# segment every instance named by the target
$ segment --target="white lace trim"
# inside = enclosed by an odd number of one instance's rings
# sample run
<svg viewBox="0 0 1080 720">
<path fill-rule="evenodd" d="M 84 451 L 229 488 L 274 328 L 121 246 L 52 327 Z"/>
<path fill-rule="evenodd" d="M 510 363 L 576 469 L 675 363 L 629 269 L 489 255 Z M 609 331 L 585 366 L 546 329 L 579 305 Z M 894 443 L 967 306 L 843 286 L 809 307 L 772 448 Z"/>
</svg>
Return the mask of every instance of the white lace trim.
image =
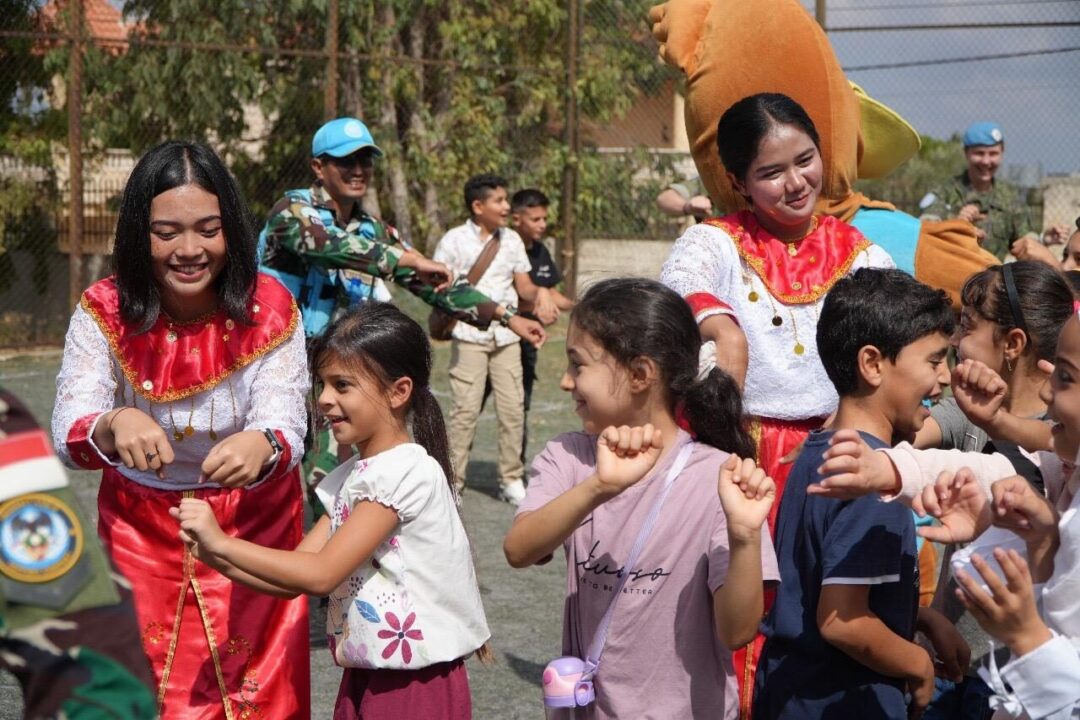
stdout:
<svg viewBox="0 0 1080 720">
<path fill-rule="evenodd" d="M 80 306 L 73 315 L 66 338 L 62 366 L 57 378 L 57 393 L 52 422 L 53 442 L 58 454 L 67 465 L 74 467 L 66 442 L 70 429 L 80 418 L 131 404 L 151 415 L 169 435 L 190 425 L 195 432 L 180 442 L 171 442 L 177 459 L 167 470 L 164 482 L 155 475 L 122 467 L 118 470 L 131 480 L 153 487 L 175 490 L 197 487 L 201 464 L 212 447 L 237 431 L 268 428 L 280 430 L 292 452 L 292 464 L 302 457 L 307 418 L 305 402 L 310 382 L 303 331 L 300 325 L 287 340 L 270 352 L 236 372 L 212 389 L 173 403 L 153 404 L 136 395 L 126 380 L 99 327 Z M 218 440 L 211 440 L 208 434 L 212 426 Z"/>
<path fill-rule="evenodd" d="M 770 298 L 766 287 L 739 256 L 731 238 L 719 228 L 699 223 L 689 229 L 675 244 L 661 271 L 660 280 L 684 297 L 697 293 L 708 293 L 728 304 L 746 336 L 749 348 L 749 361 L 744 394 L 744 406 L 748 414 L 786 420 L 797 420 L 828 416 L 836 407 L 837 395 L 822 366 L 816 344 L 816 327 L 823 299 L 811 304 L 788 306 Z M 881 247 L 872 245 L 854 260 L 851 272 L 863 267 L 894 267 L 892 260 Z M 794 352 L 796 342 L 804 348 L 801 356 Z M 757 302 L 749 301 L 750 290 L 756 291 Z M 780 317 L 782 325 L 772 325 L 774 314 Z M 707 316 L 700 312 L 699 322 Z"/>
</svg>

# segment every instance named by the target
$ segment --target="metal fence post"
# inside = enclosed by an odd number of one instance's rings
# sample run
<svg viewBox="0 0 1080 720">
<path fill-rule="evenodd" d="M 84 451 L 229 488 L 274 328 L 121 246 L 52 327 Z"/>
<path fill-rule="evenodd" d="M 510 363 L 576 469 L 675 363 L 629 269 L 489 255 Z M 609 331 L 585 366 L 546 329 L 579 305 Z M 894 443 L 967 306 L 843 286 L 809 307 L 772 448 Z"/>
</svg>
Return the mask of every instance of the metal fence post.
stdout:
<svg viewBox="0 0 1080 720">
<path fill-rule="evenodd" d="M 326 49 L 328 56 L 324 93 L 324 121 L 328 122 L 337 117 L 338 99 L 338 91 L 339 13 L 339 0 L 329 0 L 326 41 Z"/>
<path fill-rule="evenodd" d="M 79 301 L 83 289 L 82 274 L 82 237 L 84 227 L 82 129 L 83 59 L 83 0 L 76 0 L 70 4 L 71 12 L 69 75 L 67 93 L 70 190 L 69 223 L 69 286 L 70 304 L 74 307 Z"/>
<path fill-rule="evenodd" d="M 562 198 L 560 205 L 562 232 L 558 240 L 557 249 L 568 295 L 574 296 L 576 288 L 578 257 L 575 223 L 575 210 L 577 195 L 578 168 L 580 149 L 578 100 L 576 83 L 577 78 L 578 47 L 580 36 L 579 0 L 569 0 L 566 54 L 566 97 L 565 140 L 567 148 L 567 157 L 563 172 Z"/>
</svg>

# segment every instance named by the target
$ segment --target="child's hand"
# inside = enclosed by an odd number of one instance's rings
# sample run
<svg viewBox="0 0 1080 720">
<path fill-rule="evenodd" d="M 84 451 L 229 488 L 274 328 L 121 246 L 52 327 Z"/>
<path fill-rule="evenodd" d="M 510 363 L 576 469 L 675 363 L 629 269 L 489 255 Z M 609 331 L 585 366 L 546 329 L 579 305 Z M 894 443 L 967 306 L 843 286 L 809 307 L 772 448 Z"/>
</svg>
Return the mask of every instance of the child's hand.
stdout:
<svg viewBox="0 0 1080 720">
<path fill-rule="evenodd" d="M 818 469 L 818 474 L 824 478 L 821 482 L 807 487 L 807 494 L 823 496 L 843 500 L 853 499 L 874 492 L 895 492 L 898 484 L 895 468 L 887 455 L 873 450 L 856 430 L 839 430 L 830 439 L 830 447 L 823 456 L 824 462 Z"/>
<path fill-rule="evenodd" d="M 182 498 L 179 507 L 169 508 L 169 514 L 180 522 L 180 538 L 197 558 L 205 560 L 207 555 L 216 555 L 228 537 L 221 529 L 211 508 L 205 501 L 193 498 Z"/>
<path fill-rule="evenodd" d="M 935 689 L 935 670 L 934 665 L 926 651 L 916 645 L 917 650 L 922 656 L 921 668 L 918 674 L 908 678 L 907 685 L 911 700 L 908 707 L 908 717 L 914 720 L 920 717 L 932 700 Z"/>
<path fill-rule="evenodd" d="M 609 426 L 599 435 L 597 443 L 597 477 L 602 489 L 612 496 L 617 495 L 643 478 L 655 465 L 662 451 L 663 441 L 661 432 L 650 424 L 637 427 L 623 426 L 619 427 Z"/>
<path fill-rule="evenodd" d="M 1023 656 L 1053 637 L 1038 614 L 1031 577 L 1025 560 L 1014 550 L 996 548 L 993 553 L 1005 576 L 1005 582 L 1000 579 L 987 562 L 977 554 L 972 555 L 972 563 L 979 572 L 991 592 L 987 594 L 971 576 L 961 570 L 955 574 L 959 587 L 956 592 L 959 599 L 987 633 L 1005 643 L 1016 656 Z"/>
<path fill-rule="evenodd" d="M 1029 544 L 1036 543 L 1057 532 L 1058 518 L 1057 512 L 1047 499 L 1039 493 L 1021 476 L 1014 476 L 997 481 L 991 486 L 993 513 L 993 525 L 1013 531 Z"/>
<path fill-rule="evenodd" d="M 236 433 L 220 441 L 210 450 L 201 466 L 200 482 L 207 481 L 217 483 L 224 487 L 242 487 L 252 482 L 258 478 L 264 466 L 273 455 L 274 451 L 263 432 L 255 429 Z"/>
<path fill-rule="evenodd" d="M 718 494 L 726 517 L 729 536 L 744 538 L 760 532 L 775 499 L 776 489 L 774 481 L 751 459 L 740 460 L 737 456 L 731 455 L 720 469 L 718 481 Z"/>
<path fill-rule="evenodd" d="M 922 527 L 917 532 L 923 537 L 934 542 L 949 544 L 971 541 L 990 526 L 990 510 L 985 494 L 969 469 L 963 468 L 956 473 L 942 472 L 935 484 L 924 489 L 921 499 L 923 514 L 928 514 L 937 519 L 942 525 Z"/>
<path fill-rule="evenodd" d="M 936 658 L 935 663 L 935 674 L 951 681 L 958 682 L 962 680 L 971 658 L 970 646 L 952 623 L 941 613 L 930 608 L 918 608 L 918 628 L 932 644 Z"/>
<path fill-rule="evenodd" d="M 959 409 L 976 425 L 984 429 L 993 428 L 1003 412 L 1002 405 L 1009 386 L 998 374 L 983 363 L 972 359 L 965 359 L 953 369 L 951 387 Z"/>
</svg>

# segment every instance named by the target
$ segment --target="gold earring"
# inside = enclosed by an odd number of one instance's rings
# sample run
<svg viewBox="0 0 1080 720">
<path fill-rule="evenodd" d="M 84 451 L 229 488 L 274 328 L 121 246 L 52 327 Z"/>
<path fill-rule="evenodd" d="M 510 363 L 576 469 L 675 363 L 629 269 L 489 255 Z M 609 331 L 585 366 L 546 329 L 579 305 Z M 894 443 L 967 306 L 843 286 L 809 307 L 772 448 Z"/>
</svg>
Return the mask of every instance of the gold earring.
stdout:
<svg viewBox="0 0 1080 720">
<path fill-rule="evenodd" d="M 1007 356 L 1004 359 L 1009 373 L 1012 373 L 1014 368 L 1013 364 Z"/>
</svg>

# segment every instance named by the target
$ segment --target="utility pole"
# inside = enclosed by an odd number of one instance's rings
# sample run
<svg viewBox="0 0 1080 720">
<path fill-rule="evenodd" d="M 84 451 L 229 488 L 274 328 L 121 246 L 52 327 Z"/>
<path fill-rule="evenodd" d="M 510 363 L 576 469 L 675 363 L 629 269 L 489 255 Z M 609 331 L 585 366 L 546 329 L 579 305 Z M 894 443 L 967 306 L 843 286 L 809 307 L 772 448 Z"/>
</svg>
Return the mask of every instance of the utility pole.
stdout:
<svg viewBox="0 0 1080 720">
<path fill-rule="evenodd" d="M 817 21 L 823 30 L 826 29 L 826 0 L 815 0 L 815 16 Z"/>
</svg>

